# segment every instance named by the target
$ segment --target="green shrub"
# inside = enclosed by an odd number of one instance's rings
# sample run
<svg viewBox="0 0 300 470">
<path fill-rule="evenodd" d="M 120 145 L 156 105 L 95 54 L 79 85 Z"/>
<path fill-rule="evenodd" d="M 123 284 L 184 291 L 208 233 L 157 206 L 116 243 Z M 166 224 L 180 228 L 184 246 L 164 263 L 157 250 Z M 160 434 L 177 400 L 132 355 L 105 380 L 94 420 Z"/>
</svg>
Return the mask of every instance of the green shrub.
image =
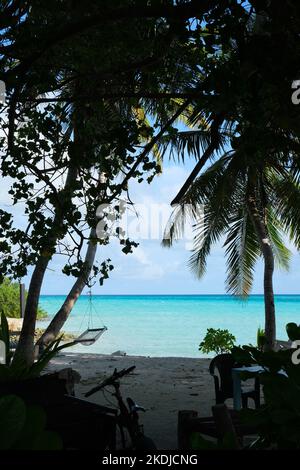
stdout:
<svg viewBox="0 0 300 470">
<path fill-rule="evenodd" d="M 15 318 L 20 318 L 20 303 L 19 284 L 15 282 L 11 282 L 9 279 L 5 278 L 3 283 L 0 286 L 0 311 L 3 311 L 6 317 Z M 47 312 L 39 307 L 38 312 L 38 319 L 47 317 Z"/>
<path fill-rule="evenodd" d="M 20 381 L 33 378 L 38 377 L 52 359 L 62 350 L 69 347 L 74 346 L 75 342 L 69 342 L 62 344 L 62 335 L 50 343 L 44 350 L 37 360 L 29 367 L 24 358 L 19 358 L 12 362 L 13 352 L 10 347 L 11 341 L 11 336 L 9 330 L 7 318 L 2 311 L 0 318 L 0 340 L 4 343 L 6 352 L 5 363 L 0 363 L 0 384 L 15 381 Z"/>
<path fill-rule="evenodd" d="M 215 352 L 217 354 L 225 353 L 230 352 L 233 347 L 236 340 L 235 336 L 234 336 L 226 329 L 223 330 L 221 329 L 208 328 L 205 336 L 203 340 L 199 346 L 199 350 L 206 354 L 211 352 Z"/>
<path fill-rule="evenodd" d="M 257 331 L 257 347 L 259 350 L 263 350 L 266 340 L 265 336 L 265 332 L 260 326 Z"/>
</svg>

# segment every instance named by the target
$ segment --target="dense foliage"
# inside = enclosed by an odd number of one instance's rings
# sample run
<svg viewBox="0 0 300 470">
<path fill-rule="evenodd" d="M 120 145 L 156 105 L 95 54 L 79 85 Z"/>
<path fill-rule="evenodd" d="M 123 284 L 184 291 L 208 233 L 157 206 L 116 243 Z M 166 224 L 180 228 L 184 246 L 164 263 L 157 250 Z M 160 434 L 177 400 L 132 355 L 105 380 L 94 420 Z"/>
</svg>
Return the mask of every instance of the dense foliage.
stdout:
<svg viewBox="0 0 300 470">
<path fill-rule="evenodd" d="M 256 365 L 261 366 L 262 370 L 259 374 L 259 379 L 262 384 L 265 402 L 260 408 L 256 410 L 246 409 L 241 411 L 241 417 L 246 424 L 256 426 L 257 430 L 258 438 L 252 446 L 253 448 L 300 449 L 300 404 L 299 400 L 300 390 L 300 372 L 299 349 L 289 349 L 276 351 L 262 351 L 256 348 L 250 346 L 234 347 L 232 352 L 237 362 L 243 365 Z M 287 330 L 290 340 L 295 341 L 300 341 L 300 327 L 293 323 L 287 324 Z M 253 373 L 245 372 L 240 376 L 245 379 L 255 377 Z"/>
<path fill-rule="evenodd" d="M 20 318 L 20 299 L 19 284 L 15 282 L 11 282 L 9 279 L 5 278 L 0 286 L 0 310 L 4 313 L 6 317 L 15 318 Z M 39 306 L 37 317 L 39 319 L 47 317 L 47 312 L 40 307 Z"/>
<path fill-rule="evenodd" d="M 0 271 L 3 276 L 22 277 L 27 273 L 29 266 L 34 266 L 33 277 L 37 279 L 29 288 L 24 324 L 17 352 L 28 350 L 28 361 L 32 360 L 34 330 L 38 298 L 46 269 L 55 254 L 64 255 L 66 260 L 63 273 L 79 279 L 75 289 L 78 294 L 91 277 L 96 275 L 102 284 L 113 268 L 112 260 L 95 261 L 96 246 L 108 243 L 111 236 L 118 238 L 123 253 L 128 254 L 136 244 L 123 233 L 113 230 L 111 234 L 105 215 L 105 236 L 98 240 L 95 231 L 97 223 L 96 210 L 100 204 L 113 204 L 114 217 L 118 217 L 119 198 L 125 198 L 131 206 L 129 184 L 131 179 L 151 181 L 160 169 L 156 144 L 172 130 L 172 125 L 186 107 L 181 99 L 171 102 L 168 94 L 184 94 L 197 72 L 197 49 L 189 42 L 190 37 L 198 41 L 196 31 L 190 28 L 188 18 L 197 11 L 194 2 L 126 2 L 88 1 L 84 4 L 70 0 L 49 2 L 41 0 L 37 2 L 5 2 L 1 5 L 3 16 L 3 30 L 0 66 L 0 78 L 7 82 L 7 104 L 4 108 L 1 172 L 3 176 L 13 178 L 9 192 L 15 205 L 21 201 L 25 205 L 26 227 L 19 227 L 11 211 L 0 211 L 1 241 Z M 58 331 L 69 312 L 64 311 L 51 326 Z M 200 17 L 206 10 L 201 8 Z"/>
<path fill-rule="evenodd" d="M 14 361 L 12 361 L 13 355 L 11 348 L 10 334 L 7 320 L 4 314 L 1 314 L 0 333 L 0 340 L 5 344 L 5 363 L 0 363 L 0 384 L 5 383 L 6 384 L 10 382 L 21 381 L 34 378 L 39 377 L 52 358 L 53 358 L 62 350 L 74 345 L 74 342 L 69 342 L 61 345 L 62 337 L 58 338 L 49 344 L 37 360 L 32 364 L 28 365 L 25 358 L 21 357 Z"/>
<path fill-rule="evenodd" d="M 2 152 L 1 173 L 12 181 L 9 192 L 14 204 L 25 204 L 26 226 L 19 227 L 10 210 L 0 210 L 0 270 L 2 275 L 22 277 L 32 265 L 34 281 L 29 291 L 20 348 L 32 350 L 39 292 L 47 269 L 55 254 L 67 256 L 63 272 L 81 280 L 78 293 L 94 274 L 103 284 L 113 267 L 111 260 L 96 261 L 93 247 L 108 243 L 112 235 L 118 239 L 125 254 L 130 253 L 136 244 L 123 233 L 107 230 L 103 240 L 97 240 L 95 211 L 99 204 L 112 203 L 117 216 L 121 197 L 130 204 L 130 180 L 152 180 L 161 168 L 157 161 L 169 148 L 176 158 L 195 157 L 196 167 L 173 202 L 179 203 L 208 203 L 206 226 L 196 224 L 195 250 L 191 263 L 198 276 L 204 273 L 211 246 L 225 234 L 228 263 L 228 291 L 247 295 L 251 288 L 255 263 L 260 256 L 264 256 L 268 279 L 266 283 L 266 342 L 271 348 L 275 339 L 275 312 L 272 280 L 275 257 L 287 267 L 289 254 L 282 242 L 281 231 L 286 230 L 298 247 L 300 242 L 298 205 L 299 197 L 299 122 L 297 110 L 291 101 L 291 84 L 297 77 L 300 52 L 298 37 L 300 18 L 298 1 L 288 1 L 283 13 L 277 1 L 204 0 L 129 0 L 107 1 L 40 0 L 36 2 L 5 1 L 1 3 L 1 40 L 0 77 L 7 85 L 7 102 L 3 109 L 1 148 Z M 174 126 L 179 117 L 192 130 L 181 132 Z M 200 171 L 213 158 L 218 162 L 196 180 Z M 59 329 L 70 311 L 62 311 L 54 328 Z M 105 173 L 105 180 L 98 177 Z"/>
</svg>

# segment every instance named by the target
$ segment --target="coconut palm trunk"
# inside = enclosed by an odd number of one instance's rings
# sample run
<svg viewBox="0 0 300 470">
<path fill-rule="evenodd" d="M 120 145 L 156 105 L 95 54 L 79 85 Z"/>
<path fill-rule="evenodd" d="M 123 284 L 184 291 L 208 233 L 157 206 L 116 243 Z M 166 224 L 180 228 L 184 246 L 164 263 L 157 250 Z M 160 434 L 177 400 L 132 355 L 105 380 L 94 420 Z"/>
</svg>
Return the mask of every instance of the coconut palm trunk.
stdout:
<svg viewBox="0 0 300 470">
<path fill-rule="evenodd" d="M 274 262 L 274 255 L 267 229 L 265 210 L 261 210 L 256 203 L 255 196 L 249 196 L 248 201 L 248 209 L 262 252 L 264 263 L 264 294 L 265 316 L 265 337 L 266 341 L 265 348 L 269 350 L 275 348 L 276 334 L 276 327 L 275 308 L 273 284 Z"/>
<path fill-rule="evenodd" d="M 90 233 L 90 237 L 83 267 L 80 275 L 72 287 L 62 305 L 48 326 L 43 334 L 37 342 L 37 346 L 42 349 L 50 342 L 56 338 L 64 324 L 87 283 L 94 263 L 97 249 L 96 230 L 92 229 Z"/>
</svg>

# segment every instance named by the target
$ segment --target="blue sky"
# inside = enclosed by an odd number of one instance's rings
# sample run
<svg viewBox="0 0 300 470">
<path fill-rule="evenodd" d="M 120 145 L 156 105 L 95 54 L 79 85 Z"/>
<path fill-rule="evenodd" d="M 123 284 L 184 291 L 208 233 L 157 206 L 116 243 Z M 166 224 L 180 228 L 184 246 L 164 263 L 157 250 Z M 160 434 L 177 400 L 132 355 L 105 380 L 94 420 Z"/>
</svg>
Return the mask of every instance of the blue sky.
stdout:
<svg viewBox="0 0 300 470">
<path fill-rule="evenodd" d="M 187 266 L 190 253 L 187 249 L 184 242 L 179 242 L 173 247 L 169 249 L 161 247 L 160 240 L 140 240 L 140 244 L 133 254 L 124 255 L 116 242 L 105 248 L 100 247 L 98 254 L 99 262 L 109 256 L 116 267 L 102 288 L 97 283 L 93 288 L 93 294 L 220 294 L 225 293 L 224 283 L 226 270 L 223 250 L 221 244 L 215 246 L 209 258 L 206 275 L 200 280 L 196 279 Z M 135 203 L 148 205 L 163 204 L 168 205 L 186 178 L 189 168 L 169 163 L 164 169 L 163 174 L 155 179 L 150 186 L 146 183 L 139 184 L 135 183 L 131 185 L 131 197 Z M 300 272 L 299 254 L 292 248 L 294 253 L 289 273 L 276 270 L 274 278 L 275 290 L 277 294 L 296 294 L 300 292 L 299 286 Z M 52 262 L 46 276 L 42 292 L 44 294 L 66 294 L 72 284 L 72 279 L 65 276 L 60 272 L 63 261 L 60 257 L 56 256 Z M 263 279 L 263 266 L 259 261 L 256 271 L 253 293 L 262 293 Z M 28 285 L 29 277 L 23 280 Z"/>
</svg>

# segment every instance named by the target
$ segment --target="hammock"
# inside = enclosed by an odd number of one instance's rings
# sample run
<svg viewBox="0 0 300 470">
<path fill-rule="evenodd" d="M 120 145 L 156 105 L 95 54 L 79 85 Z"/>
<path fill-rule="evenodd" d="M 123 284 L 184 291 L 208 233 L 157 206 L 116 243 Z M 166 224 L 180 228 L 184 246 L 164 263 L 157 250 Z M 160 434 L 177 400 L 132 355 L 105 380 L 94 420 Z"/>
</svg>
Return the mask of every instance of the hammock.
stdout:
<svg viewBox="0 0 300 470">
<path fill-rule="evenodd" d="M 95 343 L 102 335 L 107 329 L 107 327 L 103 325 L 103 326 L 96 328 L 93 327 L 93 322 L 92 318 L 93 310 L 97 313 L 93 304 L 92 299 L 92 292 L 90 289 L 88 293 L 89 294 L 88 315 L 88 326 L 86 330 L 77 337 L 74 341 L 74 343 L 79 343 L 85 346 L 89 346 Z M 85 317 L 87 315 L 84 315 L 84 319 Z"/>
<path fill-rule="evenodd" d="M 107 329 L 107 327 L 103 326 L 105 327 L 97 328 L 88 328 L 74 340 L 75 343 L 79 343 L 86 346 L 89 346 L 95 343 L 100 337 Z"/>
</svg>

